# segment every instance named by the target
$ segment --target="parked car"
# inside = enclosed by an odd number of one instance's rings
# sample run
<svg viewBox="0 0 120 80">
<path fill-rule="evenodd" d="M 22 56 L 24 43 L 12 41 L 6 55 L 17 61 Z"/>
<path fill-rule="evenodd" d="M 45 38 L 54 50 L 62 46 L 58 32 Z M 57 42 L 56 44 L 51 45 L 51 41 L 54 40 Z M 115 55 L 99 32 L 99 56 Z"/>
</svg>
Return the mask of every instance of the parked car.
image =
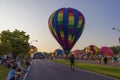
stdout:
<svg viewBox="0 0 120 80">
<path fill-rule="evenodd" d="M 45 54 L 44 56 L 41 52 L 38 52 L 34 54 L 33 59 L 44 59 L 45 58 Z"/>
</svg>

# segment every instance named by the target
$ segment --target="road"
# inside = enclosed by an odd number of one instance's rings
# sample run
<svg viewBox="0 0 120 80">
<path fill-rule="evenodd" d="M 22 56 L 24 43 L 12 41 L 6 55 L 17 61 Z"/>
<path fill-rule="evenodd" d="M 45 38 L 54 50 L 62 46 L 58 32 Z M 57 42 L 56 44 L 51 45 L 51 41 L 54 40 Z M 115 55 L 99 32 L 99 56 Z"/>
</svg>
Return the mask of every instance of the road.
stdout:
<svg viewBox="0 0 120 80">
<path fill-rule="evenodd" d="M 76 68 L 75 71 L 72 71 L 70 68 L 70 66 L 54 62 L 47 60 L 33 60 L 33 63 L 29 72 L 28 73 L 28 74 L 25 80 L 116 80 L 105 76 L 93 73 L 83 70 L 79 69 Z"/>
</svg>

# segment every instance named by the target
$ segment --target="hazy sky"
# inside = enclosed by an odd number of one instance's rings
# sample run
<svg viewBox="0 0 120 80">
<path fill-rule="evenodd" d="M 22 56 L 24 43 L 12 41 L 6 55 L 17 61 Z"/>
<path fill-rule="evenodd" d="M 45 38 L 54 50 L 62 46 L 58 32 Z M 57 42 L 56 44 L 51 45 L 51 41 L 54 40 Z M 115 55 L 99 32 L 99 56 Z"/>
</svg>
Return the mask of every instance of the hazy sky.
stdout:
<svg viewBox="0 0 120 80">
<path fill-rule="evenodd" d="M 82 12 L 85 17 L 86 22 L 84 31 L 83 32 L 83 33 L 76 44 L 75 45 L 72 50 L 78 49 L 82 49 L 87 46 L 93 44 L 99 47 L 104 46 L 114 46 L 119 45 L 118 37 L 120 36 L 120 32 L 119 32 L 116 30 L 112 30 L 113 27 L 120 29 L 120 0 L 0 0 L 0 33 L 2 30 L 6 30 L 8 29 L 12 31 L 16 29 L 25 31 L 26 33 L 30 35 L 30 42 L 33 40 L 38 40 L 38 42 L 33 42 L 32 44 L 38 47 L 39 51 L 43 51 L 52 52 L 56 49 L 61 47 L 53 37 L 50 32 L 48 28 L 48 19 L 51 14 L 56 10 L 63 7 L 69 7 L 74 8 Z"/>
</svg>

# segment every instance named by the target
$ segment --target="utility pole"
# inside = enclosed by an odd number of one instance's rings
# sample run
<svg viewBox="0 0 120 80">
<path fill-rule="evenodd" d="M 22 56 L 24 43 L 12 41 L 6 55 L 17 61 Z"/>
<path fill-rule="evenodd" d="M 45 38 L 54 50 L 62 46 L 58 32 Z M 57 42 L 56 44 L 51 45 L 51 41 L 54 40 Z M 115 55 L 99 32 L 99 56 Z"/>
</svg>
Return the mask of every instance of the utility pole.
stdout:
<svg viewBox="0 0 120 80">
<path fill-rule="evenodd" d="M 120 45 L 120 37 L 118 37 L 119 43 L 118 50 L 118 54 L 120 51 L 120 47 L 119 49 Z M 112 29 L 117 31 L 120 32 L 120 29 L 113 27 Z"/>
</svg>

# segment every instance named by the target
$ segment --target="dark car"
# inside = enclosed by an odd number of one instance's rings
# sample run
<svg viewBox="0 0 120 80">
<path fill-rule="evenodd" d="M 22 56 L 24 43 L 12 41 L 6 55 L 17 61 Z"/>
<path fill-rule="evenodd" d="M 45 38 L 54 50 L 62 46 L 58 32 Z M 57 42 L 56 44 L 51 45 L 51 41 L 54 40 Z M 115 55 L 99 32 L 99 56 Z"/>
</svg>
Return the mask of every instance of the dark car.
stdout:
<svg viewBox="0 0 120 80">
<path fill-rule="evenodd" d="M 38 52 L 34 54 L 33 59 L 44 59 L 46 57 L 40 52 Z"/>
</svg>

